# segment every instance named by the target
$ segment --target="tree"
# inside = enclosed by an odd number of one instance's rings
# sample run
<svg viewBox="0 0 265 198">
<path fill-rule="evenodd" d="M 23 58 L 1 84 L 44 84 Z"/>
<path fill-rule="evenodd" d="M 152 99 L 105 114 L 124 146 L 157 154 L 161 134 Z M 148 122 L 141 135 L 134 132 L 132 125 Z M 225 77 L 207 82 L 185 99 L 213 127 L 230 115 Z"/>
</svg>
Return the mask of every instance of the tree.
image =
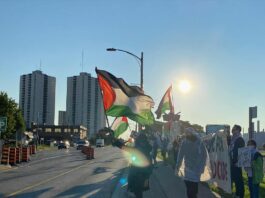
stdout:
<svg viewBox="0 0 265 198">
<path fill-rule="evenodd" d="M 190 124 L 190 122 L 188 121 L 179 121 L 181 122 L 182 130 L 184 130 L 186 128 L 190 127 L 194 128 L 197 132 L 203 132 L 203 127 L 201 125 L 195 124 Z"/>
<path fill-rule="evenodd" d="M 193 124 L 192 127 L 198 132 L 204 132 L 204 131 L 202 126 L 197 124 Z"/>
<path fill-rule="evenodd" d="M 18 104 L 13 99 L 8 97 L 7 93 L 3 92 L 0 92 L 0 117 L 7 117 L 7 126 L 6 131 L 2 132 L 2 136 L 0 136 L 4 139 L 12 138 L 16 132 L 17 131 L 21 132 L 24 131 L 25 131 L 25 123 L 21 112 L 19 108 L 18 109 Z"/>
</svg>

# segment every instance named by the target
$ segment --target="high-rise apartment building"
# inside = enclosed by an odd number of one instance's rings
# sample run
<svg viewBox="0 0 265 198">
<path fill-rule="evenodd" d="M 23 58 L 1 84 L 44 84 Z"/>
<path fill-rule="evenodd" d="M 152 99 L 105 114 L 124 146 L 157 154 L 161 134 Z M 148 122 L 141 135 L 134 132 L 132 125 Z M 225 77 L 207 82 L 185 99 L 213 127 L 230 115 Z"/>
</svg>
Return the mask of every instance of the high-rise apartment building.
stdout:
<svg viewBox="0 0 265 198">
<path fill-rule="evenodd" d="M 88 131 L 90 137 L 100 129 L 105 127 L 105 121 L 104 109 L 101 96 L 100 89 L 98 83 L 97 78 L 91 77 L 91 74 L 83 72 L 79 76 L 67 77 L 67 99 L 66 103 L 67 119 L 69 125 L 82 125 L 86 127 Z"/>
<path fill-rule="evenodd" d="M 20 77 L 20 87 L 19 102 L 19 106 L 22 111 L 22 114 L 24 118 L 27 128 L 30 128 L 32 122 L 39 124 L 47 124 L 52 125 L 54 124 L 55 104 L 55 96 L 56 78 L 47 75 L 42 73 L 42 72 L 38 70 L 33 72 L 30 74 L 25 74 Z"/>
<path fill-rule="evenodd" d="M 66 111 L 59 111 L 58 115 L 59 113 L 58 125 L 67 125 L 68 124 L 67 120 L 67 116 Z"/>
</svg>

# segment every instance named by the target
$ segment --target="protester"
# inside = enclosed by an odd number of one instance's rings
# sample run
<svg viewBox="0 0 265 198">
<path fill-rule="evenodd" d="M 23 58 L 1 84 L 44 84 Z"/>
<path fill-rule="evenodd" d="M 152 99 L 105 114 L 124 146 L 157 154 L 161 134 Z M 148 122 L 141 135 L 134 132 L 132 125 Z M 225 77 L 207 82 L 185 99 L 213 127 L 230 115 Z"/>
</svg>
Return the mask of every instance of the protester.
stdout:
<svg viewBox="0 0 265 198">
<path fill-rule="evenodd" d="M 142 198 L 143 194 L 143 190 L 144 191 L 149 189 L 149 178 L 152 172 L 152 170 L 150 154 L 152 148 L 147 139 L 146 135 L 142 131 L 139 136 L 136 138 L 135 143 L 135 149 L 142 153 L 149 162 L 147 166 L 139 167 L 140 166 L 135 166 L 132 164 L 129 170 L 128 179 L 128 190 L 134 193 L 136 197 L 137 198 Z"/>
<path fill-rule="evenodd" d="M 174 138 L 173 144 L 174 158 L 174 162 L 177 162 L 179 150 L 181 142 L 181 140 L 178 136 L 175 140 Z"/>
<path fill-rule="evenodd" d="M 161 154 L 163 158 L 164 163 L 167 164 L 166 162 L 167 158 L 167 152 L 168 144 L 169 142 L 167 137 L 165 136 L 163 137 L 161 142 L 162 142 Z"/>
<path fill-rule="evenodd" d="M 174 139 L 170 146 L 171 146 L 169 150 L 168 148 L 168 160 L 173 169 L 175 168 L 177 160 L 178 153 L 180 145 L 179 138 L 174 138 Z"/>
<path fill-rule="evenodd" d="M 183 140 L 180 147 L 177 161 L 176 166 L 176 171 L 177 175 L 182 177 L 184 180 L 186 187 L 186 193 L 188 198 L 196 198 L 198 193 L 198 183 L 200 180 L 201 176 L 204 172 L 207 160 L 207 150 L 202 141 L 196 132 L 193 128 L 190 127 L 185 129 Z"/>
<path fill-rule="evenodd" d="M 248 176 L 248 183 L 250 194 L 250 198 L 259 198 L 259 184 L 262 182 L 264 174 L 263 171 L 263 157 L 260 152 L 256 149 L 256 142 L 253 140 L 249 140 L 247 144 L 247 145 L 251 150 L 251 167 L 249 168 L 245 168 L 246 171 Z"/>
<path fill-rule="evenodd" d="M 153 138 L 152 153 L 151 151 L 152 161 L 153 165 L 156 166 L 157 164 L 157 159 L 156 161 L 157 156 L 157 152 L 159 147 L 159 138 L 157 134 L 155 133 Z"/>
<path fill-rule="evenodd" d="M 245 145 L 244 139 L 242 138 L 241 131 L 241 126 L 237 125 L 234 125 L 232 129 L 232 135 L 230 147 L 231 169 L 231 184 L 232 186 L 234 182 L 235 183 L 236 191 L 236 196 L 243 198 L 244 196 L 244 186 L 242 174 L 242 168 L 237 166 L 238 158 L 238 149 L 244 147 Z"/>
</svg>

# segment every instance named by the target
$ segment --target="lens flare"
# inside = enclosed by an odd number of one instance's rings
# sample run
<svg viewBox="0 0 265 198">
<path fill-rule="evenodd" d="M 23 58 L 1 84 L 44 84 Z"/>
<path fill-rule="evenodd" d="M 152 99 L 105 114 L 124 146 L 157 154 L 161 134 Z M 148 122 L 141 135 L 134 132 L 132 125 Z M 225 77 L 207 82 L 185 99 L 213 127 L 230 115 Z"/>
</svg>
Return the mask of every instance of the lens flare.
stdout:
<svg viewBox="0 0 265 198">
<path fill-rule="evenodd" d="M 149 161 L 144 154 L 137 149 L 132 147 L 127 147 L 125 148 L 123 153 L 125 157 L 129 163 L 135 166 L 142 167 L 146 167 L 150 165 L 150 162 Z"/>
<path fill-rule="evenodd" d="M 121 185 L 122 186 L 126 185 L 127 183 L 127 178 L 121 178 L 119 181 L 119 182 Z"/>
</svg>

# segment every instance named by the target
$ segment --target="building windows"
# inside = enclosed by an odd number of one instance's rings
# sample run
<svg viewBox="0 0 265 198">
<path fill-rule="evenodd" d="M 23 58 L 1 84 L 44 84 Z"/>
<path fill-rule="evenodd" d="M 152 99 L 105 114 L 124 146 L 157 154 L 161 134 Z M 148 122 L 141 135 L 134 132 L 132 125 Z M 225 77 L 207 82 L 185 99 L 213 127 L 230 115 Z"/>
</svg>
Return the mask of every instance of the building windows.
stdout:
<svg viewBox="0 0 265 198">
<path fill-rule="evenodd" d="M 65 128 L 64 131 L 66 133 L 71 132 L 71 129 L 69 128 Z"/>
<path fill-rule="evenodd" d="M 61 128 L 55 128 L 55 132 L 61 132 Z"/>
<path fill-rule="evenodd" d="M 47 128 L 46 127 L 45 132 L 51 132 L 52 131 L 51 128 Z"/>
<path fill-rule="evenodd" d="M 79 130 L 78 129 L 74 129 L 74 133 L 78 133 Z"/>
</svg>

